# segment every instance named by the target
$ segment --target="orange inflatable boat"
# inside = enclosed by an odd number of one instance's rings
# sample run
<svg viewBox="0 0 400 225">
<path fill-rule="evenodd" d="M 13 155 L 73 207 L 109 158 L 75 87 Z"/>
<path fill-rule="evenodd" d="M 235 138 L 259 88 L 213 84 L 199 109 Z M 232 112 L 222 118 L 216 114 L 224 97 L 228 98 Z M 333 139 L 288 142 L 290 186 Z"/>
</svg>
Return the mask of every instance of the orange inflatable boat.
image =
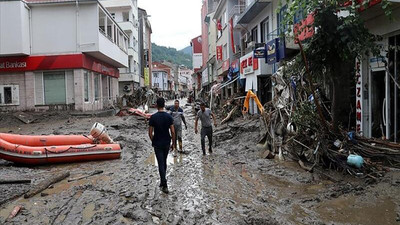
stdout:
<svg viewBox="0 0 400 225">
<path fill-rule="evenodd" d="M 93 127 L 90 133 L 90 136 L 80 135 L 60 135 L 38 136 L 8 134 L 0 133 L 0 158 L 20 164 L 35 165 L 57 163 L 65 163 L 85 161 L 98 160 L 119 159 L 122 151 L 119 144 L 113 143 L 112 139 L 108 137 L 104 127 L 100 124 L 96 123 Z"/>
</svg>

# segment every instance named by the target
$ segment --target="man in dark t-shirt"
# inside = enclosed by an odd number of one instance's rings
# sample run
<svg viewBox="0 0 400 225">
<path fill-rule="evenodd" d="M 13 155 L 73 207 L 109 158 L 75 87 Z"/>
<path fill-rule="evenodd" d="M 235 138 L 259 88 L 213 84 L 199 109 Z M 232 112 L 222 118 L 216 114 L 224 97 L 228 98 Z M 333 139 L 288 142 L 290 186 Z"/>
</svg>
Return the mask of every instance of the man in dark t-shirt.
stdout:
<svg viewBox="0 0 400 225">
<path fill-rule="evenodd" d="M 152 145 L 154 148 L 158 164 L 160 177 L 161 180 L 160 185 L 162 191 L 167 194 L 169 193 L 166 179 L 167 161 L 168 154 L 171 142 L 171 134 L 174 141 L 175 137 L 175 134 L 172 116 L 164 111 L 165 104 L 165 100 L 163 98 L 159 98 L 156 103 L 157 105 L 158 112 L 154 114 L 150 117 L 149 124 L 149 136 L 152 142 Z M 175 143 L 173 143 L 173 147 L 176 148 Z M 152 134 L 154 130 L 154 135 Z"/>
</svg>

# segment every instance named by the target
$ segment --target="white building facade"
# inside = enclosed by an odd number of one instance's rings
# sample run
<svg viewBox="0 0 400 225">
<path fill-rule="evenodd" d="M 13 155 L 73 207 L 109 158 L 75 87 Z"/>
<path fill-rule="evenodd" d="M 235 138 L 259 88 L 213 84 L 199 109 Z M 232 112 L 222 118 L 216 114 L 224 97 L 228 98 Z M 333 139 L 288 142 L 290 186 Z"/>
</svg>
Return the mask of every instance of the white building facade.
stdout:
<svg viewBox="0 0 400 225">
<path fill-rule="evenodd" d="M 97 1 L 64 1 L 17 1 L 0 1 L 0 110 L 27 110 L 72 109 L 84 111 L 104 109 L 113 104 L 118 96 L 118 86 L 119 68 L 128 67 L 128 37 L 113 19 L 104 7 Z"/>
<path fill-rule="evenodd" d="M 168 91 L 168 75 L 167 71 L 155 69 L 153 69 L 152 74 L 152 87 L 157 89 L 159 91 Z"/>
<path fill-rule="evenodd" d="M 134 89 L 139 87 L 140 81 L 139 42 L 139 22 L 138 7 L 137 0 L 102 0 L 101 3 L 110 13 L 113 18 L 128 36 L 129 37 L 128 42 L 128 68 L 120 68 L 119 87 L 120 95 L 131 94 Z"/>
<path fill-rule="evenodd" d="M 399 83 L 400 59 L 400 4 L 392 2 L 393 18 L 391 22 L 381 9 L 380 1 L 376 3 L 361 13 L 362 18 L 366 21 L 365 25 L 371 33 L 382 36 L 384 38 L 378 43 L 382 48 L 380 57 L 365 56 L 362 61 L 356 62 L 356 100 L 355 104 L 356 112 L 356 132 L 366 137 L 381 138 L 396 142 L 399 142 L 400 136 L 400 87 Z"/>
</svg>

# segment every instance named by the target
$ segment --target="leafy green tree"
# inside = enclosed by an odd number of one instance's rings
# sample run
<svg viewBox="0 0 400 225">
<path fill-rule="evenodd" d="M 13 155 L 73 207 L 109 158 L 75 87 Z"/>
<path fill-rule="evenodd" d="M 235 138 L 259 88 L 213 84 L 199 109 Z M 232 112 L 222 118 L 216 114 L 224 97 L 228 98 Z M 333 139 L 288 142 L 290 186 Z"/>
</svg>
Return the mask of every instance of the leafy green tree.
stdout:
<svg viewBox="0 0 400 225">
<path fill-rule="evenodd" d="M 313 13 L 314 17 L 314 22 L 311 26 L 315 28 L 315 34 L 304 42 L 304 51 L 312 81 L 308 83 L 324 80 L 330 84 L 332 93 L 331 102 L 332 128 L 336 131 L 341 122 L 348 122 L 350 106 L 355 104 L 350 101 L 349 93 L 351 80 L 355 81 L 354 77 L 355 59 L 372 54 L 378 54 L 379 50 L 376 43 L 381 38 L 370 33 L 366 27 L 360 13 L 360 7 L 368 7 L 369 1 L 365 1 L 361 6 L 357 0 L 293 0 L 289 5 L 284 18 L 284 24 L 292 25 L 295 18 L 299 13 L 303 13 L 304 19 L 308 14 Z M 381 7 L 385 10 L 386 15 L 391 16 L 390 3 L 386 0 L 381 3 Z M 288 32 L 284 35 L 293 35 L 293 33 Z"/>
<path fill-rule="evenodd" d="M 157 62 L 161 62 L 165 60 L 173 63 L 179 65 L 183 65 L 187 67 L 188 68 L 192 68 L 192 56 L 176 50 L 175 48 L 160 46 L 154 43 L 152 43 L 152 61 Z"/>
</svg>

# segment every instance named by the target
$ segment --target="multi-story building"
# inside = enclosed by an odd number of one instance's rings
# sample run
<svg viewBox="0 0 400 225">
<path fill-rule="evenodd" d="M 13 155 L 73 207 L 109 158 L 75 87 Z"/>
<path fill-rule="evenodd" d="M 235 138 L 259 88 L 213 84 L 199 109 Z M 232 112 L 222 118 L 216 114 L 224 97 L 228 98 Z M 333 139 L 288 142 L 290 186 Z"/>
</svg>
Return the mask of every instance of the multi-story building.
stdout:
<svg viewBox="0 0 400 225">
<path fill-rule="evenodd" d="M 152 30 L 150 22 L 147 18 L 151 16 L 147 14 L 146 10 L 139 8 L 139 45 L 139 55 L 141 56 L 140 61 L 141 74 L 140 83 L 140 87 L 147 87 L 151 88 L 152 61 L 152 47 L 151 38 Z"/>
<path fill-rule="evenodd" d="M 157 89 L 157 91 L 164 92 L 168 91 L 168 73 L 166 70 L 159 68 L 153 68 L 152 73 L 152 87 L 155 89 Z"/>
<path fill-rule="evenodd" d="M 179 88 L 181 96 L 188 96 L 189 92 L 192 91 L 192 79 L 191 77 L 194 71 L 183 66 L 180 66 L 178 70 L 179 76 Z"/>
<path fill-rule="evenodd" d="M 234 27 L 232 24 L 231 18 L 230 16 L 232 11 L 238 3 L 237 4 L 238 0 L 220 0 L 215 10 L 213 17 L 213 19 L 217 25 L 216 26 L 216 66 L 215 70 L 218 77 L 218 82 L 226 84 L 222 90 L 221 97 L 222 100 L 225 100 L 230 97 L 234 94 L 238 92 L 239 88 L 239 83 L 237 79 L 233 79 L 233 76 L 237 76 L 237 72 L 233 74 L 234 69 L 238 71 L 239 64 L 240 52 L 238 49 L 237 44 L 239 41 L 239 33 L 234 31 Z"/>
<path fill-rule="evenodd" d="M 138 14 L 138 9 L 137 0 L 102 0 L 101 3 L 109 12 L 113 18 L 129 37 L 128 44 L 129 44 L 128 51 L 128 68 L 120 68 L 119 87 L 120 95 L 127 94 L 132 94 L 133 90 L 139 87 L 140 80 L 139 57 L 139 43 L 138 45 L 139 35 L 138 31 L 139 27 Z"/>
<path fill-rule="evenodd" d="M 357 66 L 356 77 L 357 81 L 356 86 L 356 132 L 367 137 L 382 138 L 397 142 L 399 142 L 400 136 L 400 87 L 399 83 L 400 59 L 400 4 L 392 2 L 392 10 L 393 20 L 390 20 L 381 9 L 381 1 L 371 1 L 370 5 L 371 7 L 364 10 L 361 15 L 365 21 L 365 25 L 369 30 L 373 34 L 382 36 L 384 38 L 378 43 L 382 48 L 380 57 L 374 56 L 365 56 L 362 61 L 357 62 Z"/>
<path fill-rule="evenodd" d="M 161 69 L 167 72 L 168 78 L 168 85 L 167 90 L 171 92 L 171 94 L 174 89 L 174 81 L 173 72 L 172 68 L 168 65 L 162 64 L 164 63 L 157 62 L 153 62 L 152 65 L 152 69 Z"/>
<path fill-rule="evenodd" d="M 194 72 L 192 75 L 192 81 L 195 86 L 193 86 L 194 96 L 197 97 L 197 95 L 200 91 L 202 88 L 202 64 L 203 66 L 202 57 L 202 42 L 201 35 L 192 39 L 190 45 L 191 43 L 192 48 L 193 68 Z"/>
<path fill-rule="evenodd" d="M 0 110 L 20 110 L 53 109 L 57 108 L 82 110 L 82 111 L 102 109 L 112 104 L 118 95 L 118 86 L 119 68 L 128 67 L 128 37 L 111 15 L 98 1 L 92 0 L 83 1 L 45 0 L 8 1 L 0 0 Z"/>
</svg>

